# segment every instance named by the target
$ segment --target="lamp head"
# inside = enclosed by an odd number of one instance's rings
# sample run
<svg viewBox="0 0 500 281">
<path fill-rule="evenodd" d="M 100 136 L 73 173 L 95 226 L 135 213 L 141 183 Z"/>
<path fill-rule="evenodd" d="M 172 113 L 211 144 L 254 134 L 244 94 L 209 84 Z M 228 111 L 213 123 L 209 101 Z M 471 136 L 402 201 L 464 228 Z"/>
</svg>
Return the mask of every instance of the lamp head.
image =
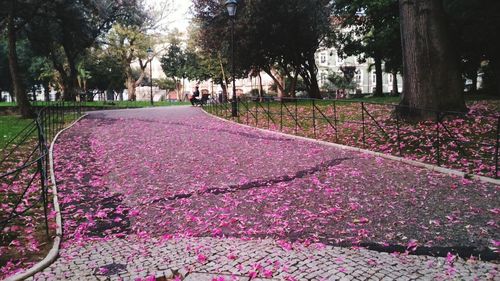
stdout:
<svg viewBox="0 0 500 281">
<path fill-rule="evenodd" d="M 153 55 L 153 51 L 151 47 L 150 46 L 147 50 L 147 54 L 149 59 L 152 59 Z"/>
<path fill-rule="evenodd" d="M 227 9 L 228 13 L 230 17 L 235 17 L 237 9 L 238 2 L 235 0 L 227 0 L 225 3 L 225 5 Z"/>
</svg>

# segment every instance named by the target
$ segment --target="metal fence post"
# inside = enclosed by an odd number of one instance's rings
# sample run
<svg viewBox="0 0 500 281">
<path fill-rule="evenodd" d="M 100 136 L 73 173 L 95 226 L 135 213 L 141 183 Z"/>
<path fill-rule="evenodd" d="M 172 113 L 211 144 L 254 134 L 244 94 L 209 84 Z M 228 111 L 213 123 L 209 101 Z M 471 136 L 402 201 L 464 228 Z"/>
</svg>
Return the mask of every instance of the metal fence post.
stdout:
<svg viewBox="0 0 500 281">
<path fill-rule="evenodd" d="M 436 156 L 437 166 L 441 166 L 440 151 L 440 132 L 439 128 L 440 120 L 440 114 L 438 111 L 436 114 L 436 152 Z"/>
<path fill-rule="evenodd" d="M 255 126 L 258 127 L 258 101 L 259 103 L 258 99 L 256 102 L 255 100 Z"/>
<path fill-rule="evenodd" d="M 397 137 L 397 142 L 399 154 L 399 155 L 401 158 L 403 154 L 402 151 L 401 145 L 400 128 L 400 118 L 398 108 L 398 106 L 395 106 L 396 121 Z"/>
<path fill-rule="evenodd" d="M 271 100 L 267 99 L 267 125 L 269 131 L 270 128 L 270 101 Z"/>
<path fill-rule="evenodd" d="M 338 133 L 338 122 L 337 113 L 336 102 L 334 99 L 333 103 L 334 115 L 334 122 L 336 130 L 335 131 L 336 142 L 338 143 L 339 142 Z"/>
<path fill-rule="evenodd" d="M 40 156 L 37 161 L 37 172 L 40 176 L 40 180 L 42 195 L 42 200 L 44 211 L 44 215 L 46 230 L 47 239 L 50 239 L 49 228 L 48 218 L 47 193 L 45 185 L 46 179 L 43 162 L 42 162 L 45 157 L 46 152 L 45 145 L 46 147 L 45 140 L 43 134 L 43 129 L 38 118 L 36 122 L 38 134 L 38 147 L 40 154 Z"/>
<path fill-rule="evenodd" d="M 314 138 L 317 138 L 316 125 L 316 121 L 315 123 L 316 119 L 315 108 L 316 108 L 315 101 L 316 100 L 312 99 L 312 110 L 313 126 Z"/>
<path fill-rule="evenodd" d="M 498 176 L 499 170 L 499 158 L 500 140 L 500 117 L 499 115 L 497 122 L 497 131 L 496 140 L 495 159 L 495 174 L 494 178 L 498 179 L 500 177 Z"/>
<path fill-rule="evenodd" d="M 64 122 L 65 117 L 64 114 L 65 116 L 64 111 L 64 104 L 63 106 L 61 114 L 62 125 L 63 124 L 62 126 L 64 127 L 64 124 L 65 120 Z"/>
<path fill-rule="evenodd" d="M 245 102 L 246 116 L 246 124 L 249 125 L 249 106 L 248 101 Z"/>
<path fill-rule="evenodd" d="M 364 102 L 361 102 L 362 119 L 362 139 L 364 147 L 366 147 L 366 143 L 365 130 L 365 117 L 364 115 L 365 111 Z"/>
<path fill-rule="evenodd" d="M 283 98 L 281 98 L 280 101 L 280 130 L 282 133 L 283 129 Z"/>
<path fill-rule="evenodd" d="M 295 98 L 295 134 L 298 134 L 298 100 L 299 99 Z"/>
<path fill-rule="evenodd" d="M 240 123 L 241 123 L 240 120 L 241 122 L 240 117 L 240 108 L 241 108 L 240 104 L 241 100 L 238 100 L 236 104 L 237 112 L 237 122 Z"/>
</svg>

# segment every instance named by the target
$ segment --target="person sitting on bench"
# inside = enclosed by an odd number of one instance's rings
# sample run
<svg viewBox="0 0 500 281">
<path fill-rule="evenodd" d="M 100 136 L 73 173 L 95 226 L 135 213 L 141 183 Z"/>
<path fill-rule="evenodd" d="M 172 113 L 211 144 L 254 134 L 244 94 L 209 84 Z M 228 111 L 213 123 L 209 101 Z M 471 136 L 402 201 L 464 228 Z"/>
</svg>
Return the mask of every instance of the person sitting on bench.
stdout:
<svg viewBox="0 0 500 281">
<path fill-rule="evenodd" d="M 198 98 L 200 94 L 199 90 L 199 86 L 196 86 L 196 87 L 191 98 L 190 99 L 191 104 L 194 106 L 197 101 L 197 96 Z"/>
</svg>

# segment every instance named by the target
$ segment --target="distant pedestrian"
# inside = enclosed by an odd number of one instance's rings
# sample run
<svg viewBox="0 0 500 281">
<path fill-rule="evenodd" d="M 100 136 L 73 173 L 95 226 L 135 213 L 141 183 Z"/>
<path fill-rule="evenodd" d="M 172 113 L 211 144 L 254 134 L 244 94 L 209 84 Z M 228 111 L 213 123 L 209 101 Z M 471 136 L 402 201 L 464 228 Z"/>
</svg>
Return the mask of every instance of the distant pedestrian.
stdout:
<svg viewBox="0 0 500 281">
<path fill-rule="evenodd" d="M 200 95 L 199 88 L 200 87 L 196 86 L 192 96 L 190 99 L 191 104 L 194 106 L 197 101 L 197 99 Z"/>
</svg>

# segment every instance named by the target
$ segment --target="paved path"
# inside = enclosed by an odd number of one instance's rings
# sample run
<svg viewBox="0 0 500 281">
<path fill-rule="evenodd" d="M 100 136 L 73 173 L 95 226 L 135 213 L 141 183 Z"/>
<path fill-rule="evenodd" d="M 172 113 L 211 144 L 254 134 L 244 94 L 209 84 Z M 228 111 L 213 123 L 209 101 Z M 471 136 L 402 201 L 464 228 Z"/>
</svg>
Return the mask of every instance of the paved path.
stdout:
<svg viewBox="0 0 500 281">
<path fill-rule="evenodd" d="M 387 254 L 364 249 L 333 247 L 337 245 L 377 244 L 418 251 L 442 246 L 452 250 L 457 245 L 468 245 L 480 252 L 491 249 L 500 238 L 498 211 L 500 206 L 497 186 L 455 178 L 371 156 L 342 151 L 335 148 L 261 132 L 216 120 L 191 107 L 112 111 L 94 113 L 63 135 L 56 148 L 56 174 L 63 212 L 65 241 L 58 261 L 42 273 L 35 276 L 35 280 L 133 280 L 150 277 L 169 279 L 176 277 L 188 280 L 274 280 L 433 280 L 437 279 L 484 280 L 498 280 L 498 264 L 471 259 L 464 261 L 451 254 L 442 258 L 401 254 Z"/>
</svg>

